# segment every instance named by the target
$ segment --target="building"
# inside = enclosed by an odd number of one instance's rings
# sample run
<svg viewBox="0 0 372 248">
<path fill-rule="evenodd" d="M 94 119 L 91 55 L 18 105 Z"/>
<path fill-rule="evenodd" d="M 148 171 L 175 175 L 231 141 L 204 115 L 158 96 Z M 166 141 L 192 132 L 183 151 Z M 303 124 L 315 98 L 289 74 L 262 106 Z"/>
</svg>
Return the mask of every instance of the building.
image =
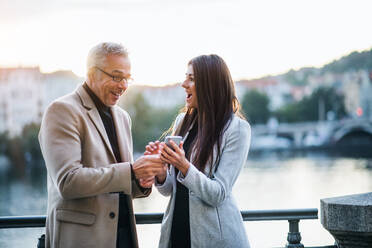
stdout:
<svg viewBox="0 0 372 248">
<path fill-rule="evenodd" d="M 24 125 L 33 122 L 40 122 L 42 113 L 41 94 L 41 85 L 42 75 L 38 67 L 34 68 L 14 68 L 0 69 L 0 132 L 8 131 L 10 135 L 14 135 L 20 133 Z"/>
<path fill-rule="evenodd" d="M 356 118 L 365 118 L 372 119 L 372 82 L 368 71 L 363 70 L 359 70 L 346 73 L 345 74 L 343 85 L 343 90 L 345 98 L 345 106 L 347 111 L 351 117 Z"/>
<path fill-rule="evenodd" d="M 142 92 L 143 95 L 147 102 L 151 104 L 152 107 L 159 108 L 171 108 L 185 103 L 186 95 L 184 88 L 182 88 L 180 84 L 175 84 L 171 85 L 168 85 L 160 87 L 145 86 L 141 86 L 139 87 Z"/>
<path fill-rule="evenodd" d="M 288 103 L 291 99 L 291 93 L 292 95 L 291 86 L 279 76 L 277 77 L 268 77 L 259 79 L 249 80 L 241 80 L 236 82 L 236 89 L 239 101 L 242 101 L 244 95 L 247 91 L 252 90 L 256 90 L 267 95 L 270 101 L 269 109 L 275 110 Z"/>
<path fill-rule="evenodd" d="M 24 125 L 32 123 L 40 123 L 44 111 L 51 101 L 73 90 L 83 80 L 76 76 L 71 72 L 57 72 L 49 74 L 41 73 L 39 67 L 30 67 L 26 68 L 4 68 L 0 69 L 0 132 L 7 132 L 12 136 L 20 134 Z"/>
</svg>

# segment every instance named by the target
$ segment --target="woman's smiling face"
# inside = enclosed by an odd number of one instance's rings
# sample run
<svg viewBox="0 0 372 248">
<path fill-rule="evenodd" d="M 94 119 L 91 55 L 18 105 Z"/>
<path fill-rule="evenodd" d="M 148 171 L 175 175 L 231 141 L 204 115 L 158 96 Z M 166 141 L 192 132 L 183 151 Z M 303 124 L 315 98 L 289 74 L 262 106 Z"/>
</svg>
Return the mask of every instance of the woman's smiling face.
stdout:
<svg viewBox="0 0 372 248">
<path fill-rule="evenodd" d="M 182 86 L 185 90 L 186 94 L 186 107 L 191 108 L 197 108 L 198 105 L 194 78 L 193 69 L 192 65 L 190 64 L 188 67 L 186 74 L 186 78 L 182 84 Z"/>
</svg>

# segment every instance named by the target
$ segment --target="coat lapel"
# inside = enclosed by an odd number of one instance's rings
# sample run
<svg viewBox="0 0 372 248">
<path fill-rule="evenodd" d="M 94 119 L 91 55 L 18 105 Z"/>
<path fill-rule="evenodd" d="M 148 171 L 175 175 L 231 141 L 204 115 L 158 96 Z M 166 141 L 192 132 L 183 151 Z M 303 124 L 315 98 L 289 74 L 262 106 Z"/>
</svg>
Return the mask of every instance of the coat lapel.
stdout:
<svg viewBox="0 0 372 248">
<path fill-rule="evenodd" d="M 97 109 L 95 108 L 94 108 L 87 112 L 92 121 L 96 127 L 105 143 L 106 146 L 109 151 L 116 162 L 116 160 L 110 142 L 105 129 L 101 118 Z"/>
<path fill-rule="evenodd" d="M 118 142 L 121 158 L 123 162 L 134 162 L 131 160 L 133 160 L 131 156 L 130 157 L 131 151 L 127 148 L 131 147 L 129 145 L 130 143 L 129 136 L 126 134 L 130 128 L 127 122 L 124 122 L 122 118 L 121 119 L 118 113 L 117 106 L 115 106 L 111 108 L 111 112 L 113 117 L 114 124 L 117 136 Z"/>
<path fill-rule="evenodd" d="M 77 90 L 77 92 L 81 99 L 83 105 L 87 110 L 88 115 L 92 121 L 98 131 L 106 146 L 110 154 L 114 160 L 115 161 L 116 161 L 108 136 L 103 124 L 102 120 L 96 107 L 94 103 L 87 92 L 85 90 L 82 85 L 80 85 Z"/>
</svg>

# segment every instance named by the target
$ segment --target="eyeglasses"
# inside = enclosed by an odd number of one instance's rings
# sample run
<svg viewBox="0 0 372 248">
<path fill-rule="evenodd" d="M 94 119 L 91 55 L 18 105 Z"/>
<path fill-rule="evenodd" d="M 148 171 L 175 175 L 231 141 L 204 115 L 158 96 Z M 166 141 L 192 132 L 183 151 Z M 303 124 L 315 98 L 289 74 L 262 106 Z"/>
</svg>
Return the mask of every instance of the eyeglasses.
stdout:
<svg viewBox="0 0 372 248">
<path fill-rule="evenodd" d="M 123 80 L 129 84 L 133 83 L 133 78 L 130 77 L 128 78 L 116 75 L 113 75 L 103 70 L 98 67 L 94 67 L 97 69 L 102 72 L 108 76 L 112 78 L 112 80 L 119 83 Z"/>
</svg>

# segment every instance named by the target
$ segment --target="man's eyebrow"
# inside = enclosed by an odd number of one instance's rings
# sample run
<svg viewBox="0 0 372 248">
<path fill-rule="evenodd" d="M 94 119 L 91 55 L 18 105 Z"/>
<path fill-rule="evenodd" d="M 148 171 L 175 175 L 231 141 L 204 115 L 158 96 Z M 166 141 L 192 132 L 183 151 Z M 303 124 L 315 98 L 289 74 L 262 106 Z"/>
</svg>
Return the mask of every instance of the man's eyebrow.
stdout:
<svg viewBox="0 0 372 248">
<path fill-rule="evenodd" d="M 113 70 L 112 73 L 119 74 L 123 75 L 124 77 L 124 73 L 122 71 L 118 70 Z M 125 76 L 130 77 L 131 77 L 131 74 L 128 74 Z"/>
<path fill-rule="evenodd" d="M 119 70 L 113 70 L 112 73 L 116 73 L 123 74 L 123 72 Z"/>
</svg>

